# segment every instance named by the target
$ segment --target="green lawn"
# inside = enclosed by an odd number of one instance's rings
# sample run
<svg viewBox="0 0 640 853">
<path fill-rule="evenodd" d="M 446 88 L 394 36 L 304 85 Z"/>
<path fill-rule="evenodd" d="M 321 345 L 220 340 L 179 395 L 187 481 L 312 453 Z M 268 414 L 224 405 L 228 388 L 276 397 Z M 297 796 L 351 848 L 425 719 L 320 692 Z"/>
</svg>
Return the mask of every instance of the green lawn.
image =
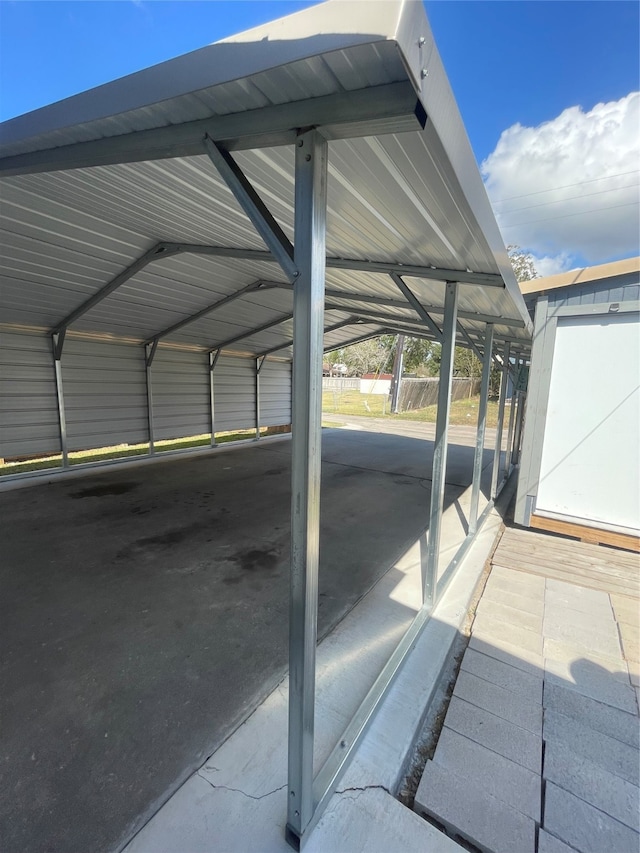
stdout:
<svg viewBox="0 0 640 853">
<path fill-rule="evenodd" d="M 323 392 L 323 413 L 346 415 L 355 415 L 369 417 L 386 417 L 393 419 L 406 420 L 435 423 L 437 410 L 436 405 L 395 415 L 389 413 L 389 398 L 385 395 L 362 394 L 355 390 L 339 392 L 329 390 Z M 479 396 L 452 402 L 450 410 L 450 425 L 475 425 L 477 420 Z M 497 423 L 498 402 L 488 402 L 487 425 L 495 427 Z"/>
<path fill-rule="evenodd" d="M 127 444 L 103 448 L 68 453 L 70 466 L 113 459 L 122 459 L 134 456 L 146 455 L 148 451 L 148 443 L 132 445 Z M 59 454 L 21 462 L 7 462 L 0 464 L 0 476 L 62 467 L 62 456 Z M 193 448 L 210 445 L 210 433 L 186 438 L 161 441 L 155 442 L 155 448 L 158 453 L 175 450 Z M 242 431 L 217 433 L 216 440 L 217 444 L 240 440 L 245 440 L 255 436 L 255 430 L 246 430 Z"/>
</svg>

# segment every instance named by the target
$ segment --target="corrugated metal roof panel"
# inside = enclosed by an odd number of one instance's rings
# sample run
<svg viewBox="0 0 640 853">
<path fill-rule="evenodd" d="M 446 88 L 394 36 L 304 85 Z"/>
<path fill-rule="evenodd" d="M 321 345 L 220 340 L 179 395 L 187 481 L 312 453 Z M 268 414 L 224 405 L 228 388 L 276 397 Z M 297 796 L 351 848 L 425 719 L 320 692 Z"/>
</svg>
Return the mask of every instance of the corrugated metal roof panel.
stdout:
<svg viewBox="0 0 640 853">
<path fill-rule="evenodd" d="M 336 139 L 330 130 L 327 244 L 329 257 L 479 272 L 503 277 L 506 288 L 475 285 L 460 287 L 460 311 L 529 322 L 469 145 L 420 3 L 353 4 L 345 21 L 344 6 L 323 5 L 2 125 L 3 157 L 52 148 L 47 155 L 55 160 L 60 146 L 156 128 L 190 131 L 191 123 L 211 118 L 205 129 L 215 138 L 216 117 L 250 115 L 249 124 L 260 123 L 261 110 L 292 103 L 281 132 L 295 129 L 297 111 L 324 98 L 392 83 L 413 87 L 429 117 L 425 128 L 404 132 Z M 5 261 L 0 308 L 4 322 L 52 329 L 162 241 L 264 251 L 262 241 L 205 154 L 21 174 L 3 179 L 2 237 Z M 144 341 L 257 279 L 285 280 L 274 261 L 246 261 L 184 254 L 156 259 L 75 320 L 71 331 Z M 204 317 L 170 334 L 174 344 L 205 347 L 269 322 L 291 304 L 291 291 L 273 290 L 229 303 L 215 315 Z M 234 156 L 289 239 L 293 239 L 294 165 L 291 145 L 237 151 Z M 387 274 L 329 269 L 326 278 L 328 289 L 399 301 L 403 296 Z M 412 277 L 406 281 L 423 304 L 437 311 L 444 303 L 444 282 Z M 256 354 L 265 341 L 286 340 L 279 327 L 245 339 L 236 346 Z M 418 316 L 414 309 L 384 306 L 384 314 L 399 324 Z M 507 332 L 527 343 L 530 329 L 506 325 Z M 349 317 L 366 308 L 347 301 L 340 303 Z M 194 131 L 198 151 L 205 128 L 199 124 Z M 167 158 L 171 152 L 154 149 L 153 157 Z M 425 35 L 424 47 L 418 48 L 415 32 Z M 460 322 L 477 328 L 471 315 Z M 428 79 L 419 73 L 428 64 Z M 344 329 L 331 334 L 342 340 Z"/>
</svg>

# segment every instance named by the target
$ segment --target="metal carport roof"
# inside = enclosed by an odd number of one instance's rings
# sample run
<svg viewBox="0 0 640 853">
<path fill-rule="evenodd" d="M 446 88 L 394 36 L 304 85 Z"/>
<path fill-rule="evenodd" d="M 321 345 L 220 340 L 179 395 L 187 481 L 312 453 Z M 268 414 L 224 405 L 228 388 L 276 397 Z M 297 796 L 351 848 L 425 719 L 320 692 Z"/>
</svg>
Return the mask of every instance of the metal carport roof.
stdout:
<svg viewBox="0 0 640 853">
<path fill-rule="evenodd" d="M 446 280 L 461 282 L 458 312 L 459 344 L 481 343 L 485 321 L 494 321 L 496 341 L 510 339 L 521 351 L 529 347 L 531 326 L 459 115 L 420 3 L 382 2 L 366 4 L 334 0 L 4 123 L 0 128 L 3 272 L 0 307 L 3 325 L 193 348 L 291 357 L 292 283 L 257 233 L 208 155 L 203 140 L 207 135 L 223 153 L 229 151 L 279 226 L 285 254 L 293 238 L 294 159 L 292 144 L 297 128 L 315 126 L 330 140 L 325 323 L 327 349 L 387 330 L 439 338 Z"/>
<path fill-rule="evenodd" d="M 266 357 L 295 357 L 293 364 L 290 616 L 289 840 L 296 846 L 320 813 L 377 706 L 486 514 L 478 509 L 491 355 L 502 349 L 502 388 L 489 508 L 497 494 L 507 369 L 513 354 L 517 366 L 530 349 L 531 324 L 420 2 L 367 2 L 331 1 L 0 125 L 3 254 L 2 321 L 8 329 L 41 330 L 52 334 L 62 432 L 61 360 L 66 334 L 145 344 L 148 373 L 158 346 L 210 351 L 211 372 L 221 351 L 255 356 L 257 377 Z M 423 607 L 315 779 L 313 758 L 320 482 L 320 352 L 386 331 L 420 335 L 443 342 L 435 442 Z M 484 361 L 468 536 L 437 584 L 454 341 L 476 348 Z M 522 405 L 514 428 L 511 408 L 508 433 L 519 441 Z"/>
</svg>

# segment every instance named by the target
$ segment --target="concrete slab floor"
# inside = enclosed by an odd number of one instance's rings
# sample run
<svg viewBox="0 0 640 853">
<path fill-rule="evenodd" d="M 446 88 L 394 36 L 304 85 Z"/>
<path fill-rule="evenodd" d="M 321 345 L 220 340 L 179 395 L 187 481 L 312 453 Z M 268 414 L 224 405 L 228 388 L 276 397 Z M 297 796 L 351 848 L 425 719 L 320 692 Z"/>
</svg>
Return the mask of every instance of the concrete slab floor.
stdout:
<svg viewBox="0 0 640 853">
<path fill-rule="evenodd" d="M 0 786 L 5 793 L 0 804 L 0 836 L 5 853 L 118 849 L 229 735 L 285 674 L 287 653 L 290 444 L 285 439 L 181 459 L 175 457 L 151 466 L 100 470 L 86 476 L 0 494 L 3 550 L 0 619 L 4 657 L 1 665 L 3 738 Z M 423 531 L 428 513 L 431 442 L 416 438 L 327 429 L 324 433 L 319 626 L 321 637 L 327 634 Z M 459 500 L 470 475 L 469 449 L 451 446 L 446 504 Z M 397 602 L 398 630 L 413 617 L 413 609 Z"/>
<path fill-rule="evenodd" d="M 392 795 L 406 774 L 405 762 L 426 709 L 439 688 L 443 668 L 447 668 L 467 618 L 469 602 L 494 543 L 502 519 L 495 509 L 490 515 L 380 707 L 320 820 L 303 842 L 304 853 L 352 853 L 400 851 L 420 853 L 461 853 L 459 845 L 404 807 Z M 156 814 L 126 847 L 125 853 L 204 853 L 208 851 L 282 853 L 292 850 L 283 839 L 287 805 L 287 715 L 288 681 L 286 677 L 258 708 Z M 318 646 L 316 692 L 315 768 L 317 772 L 403 633 L 398 604 L 414 613 L 418 605 L 420 585 L 420 542 L 416 542 Z M 443 538 L 448 542 L 461 536 L 459 518 L 451 505 L 443 520 Z"/>
</svg>

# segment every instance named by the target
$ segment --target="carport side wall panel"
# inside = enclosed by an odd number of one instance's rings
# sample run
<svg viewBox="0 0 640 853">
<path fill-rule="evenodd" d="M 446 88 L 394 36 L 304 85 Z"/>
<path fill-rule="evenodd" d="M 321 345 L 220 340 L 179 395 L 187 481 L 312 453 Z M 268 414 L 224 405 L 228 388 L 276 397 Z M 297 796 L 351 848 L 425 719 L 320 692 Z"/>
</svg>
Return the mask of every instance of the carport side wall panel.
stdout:
<svg viewBox="0 0 640 853">
<path fill-rule="evenodd" d="M 289 425 L 292 419 L 292 397 L 291 392 L 292 374 L 291 363 L 271 361 L 267 359 L 260 373 L 260 423 L 262 427 Z"/>
<path fill-rule="evenodd" d="M 108 447 L 123 444 L 143 444 L 148 442 L 147 394 L 144 358 L 139 345 L 108 343 L 69 338 L 65 342 L 61 361 L 64 386 L 68 451 Z"/>
<path fill-rule="evenodd" d="M 55 377 L 50 336 L 43 334 L 0 332 L 0 458 L 57 454 L 61 452 Z"/>
<path fill-rule="evenodd" d="M 210 398 L 208 357 L 206 353 L 175 350 L 160 347 L 156 352 L 151 369 L 153 393 L 153 408 L 154 440 L 158 441 L 181 438 L 210 433 Z"/>
<path fill-rule="evenodd" d="M 255 428 L 255 360 L 251 358 L 238 358 L 231 356 L 221 355 L 213 373 L 215 405 L 215 426 L 216 432 L 249 429 Z"/>
</svg>

